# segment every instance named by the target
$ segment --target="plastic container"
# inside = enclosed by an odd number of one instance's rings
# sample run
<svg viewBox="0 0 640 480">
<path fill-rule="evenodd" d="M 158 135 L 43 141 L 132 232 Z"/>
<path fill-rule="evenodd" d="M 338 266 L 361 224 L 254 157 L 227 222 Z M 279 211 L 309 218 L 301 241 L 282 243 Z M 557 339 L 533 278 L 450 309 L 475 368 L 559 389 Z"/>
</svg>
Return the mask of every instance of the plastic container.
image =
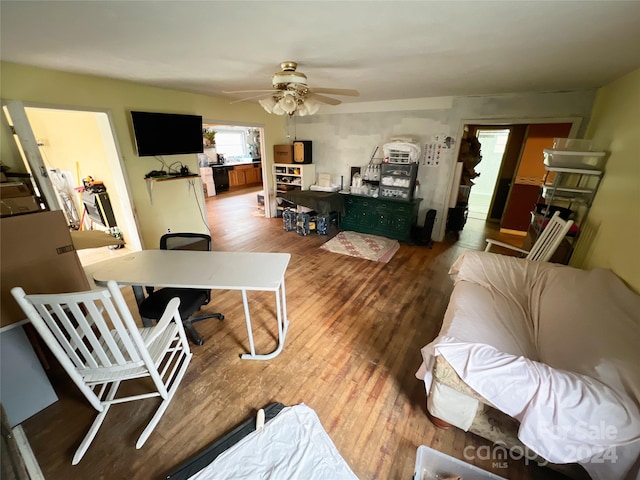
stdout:
<svg viewBox="0 0 640 480">
<path fill-rule="evenodd" d="M 547 185 L 543 185 L 542 197 L 547 201 L 551 199 L 554 201 L 575 201 L 587 204 L 593 194 L 593 190 L 583 189 L 585 188 L 559 187 L 555 187 Z"/>
<path fill-rule="evenodd" d="M 392 198 L 406 200 L 411 200 L 412 190 L 408 188 L 398 188 L 380 187 L 380 192 L 379 196 L 386 198 Z"/>
<path fill-rule="evenodd" d="M 544 149 L 544 164 L 550 167 L 583 169 L 590 170 L 601 170 L 604 166 L 606 158 L 606 152 L 572 151 L 566 150 Z"/>
<path fill-rule="evenodd" d="M 582 139 L 564 138 L 554 138 L 553 148 L 554 150 L 577 151 L 592 151 L 597 150 L 594 146 L 591 140 Z"/>
<path fill-rule="evenodd" d="M 439 480 L 445 478 L 458 476 L 465 480 L 507 480 L 505 478 L 489 472 L 423 445 L 418 447 L 414 472 L 414 480 Z"/>
</svg>

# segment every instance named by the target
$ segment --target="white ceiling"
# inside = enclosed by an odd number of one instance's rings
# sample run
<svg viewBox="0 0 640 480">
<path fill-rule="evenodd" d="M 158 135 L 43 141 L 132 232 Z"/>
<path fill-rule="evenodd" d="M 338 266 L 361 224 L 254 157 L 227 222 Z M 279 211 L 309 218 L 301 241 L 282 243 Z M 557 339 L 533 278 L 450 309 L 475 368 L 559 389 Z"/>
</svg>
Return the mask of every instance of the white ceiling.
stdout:
<svg viewBox="0 0 640 480">
<path fill-rule="evenodd" d="M 395 1 L 257 1 L 1 1 L 0 51 L 2 60 L 61 70 L 124 79 L 157 86 L 220 96 L 222 90 L 270 88 L 270 79 L 283 60 L 297 61 L 310 86 L 358 89 L 361 97 L 338 97 L 345 102 L 402 99 L 428 97 L 594 89 L 640 67 L 640 2 L 636 1 Z"/>
</svg>

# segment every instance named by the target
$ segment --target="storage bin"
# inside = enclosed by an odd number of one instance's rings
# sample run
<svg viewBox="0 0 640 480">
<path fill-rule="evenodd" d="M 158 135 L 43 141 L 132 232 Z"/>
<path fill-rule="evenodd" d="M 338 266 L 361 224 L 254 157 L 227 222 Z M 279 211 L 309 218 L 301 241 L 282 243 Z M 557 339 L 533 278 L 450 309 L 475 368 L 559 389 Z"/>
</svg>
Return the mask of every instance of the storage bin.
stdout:
<svg viewBox="0 0 640 480">
<path fill-rule="evenodd" d="M 601 170 L 604 166 L 606 158 L 606 152 L 594 152 L 544 149 L 544 164 L 550 167 L 565 168 L 596 170 Z"/>
<path fill-rule="evenodd" d="M 380 196 L 386 198 L 395 198 L 405 200 L 410 200 L 412 195 L 411 194 L 412 190 L 407 188 L 396 188 L 380 187 Z"/>
<path fill-rule="evenodd" d="M 593 195 L 593 191 L 579 188 L 574 188 L 556 187 L 545 185 L 542 191 L 542 197 L 548 202 L 550 198 L 554 201 L 576 201 L 582 203 L 587 204 Z"/>
<path fill-rule="evenodd" d="M 295 231 L 297 227 L 297 213 L 292 210 L 287 206 L 282 213 L 283 223 L 283 227 L 285 231 Z"/>
<path fill-rule="evenodd" d="M 505 478 L 486 471 L 438 451 L 422 445 L 418 447 L 414 472 L 414 480 L 435 480 L 458 476 L 464 479 L 481 480 L 506 480 Z"/>
<path fill-rule="evenodd" d="M 595 149 L 592 142 L 593 141 L 584 139 L 562 138 L 554 138 L 553 148 L 554 150 L 577 151 L 583 151 L 581 152 L 597 150 Z"/>
<path fill-rule="evenodd" d="M 298 235 L 305 236 L 310 234 L 310 228 L 311 216 L 307 213 L 298 213 L 296 219 L 296 231 Z"/>
</svg>

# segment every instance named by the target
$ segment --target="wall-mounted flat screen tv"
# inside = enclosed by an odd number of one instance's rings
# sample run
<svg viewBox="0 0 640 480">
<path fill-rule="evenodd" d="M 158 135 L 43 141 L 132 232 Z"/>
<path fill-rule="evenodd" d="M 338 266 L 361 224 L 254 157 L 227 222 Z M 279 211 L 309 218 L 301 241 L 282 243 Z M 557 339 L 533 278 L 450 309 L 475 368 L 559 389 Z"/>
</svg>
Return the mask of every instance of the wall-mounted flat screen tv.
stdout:
<svg viewBox="0 0 640 480">
<path fill-rule="evenodd" d="M 203 153 L 202 117 L 195 115 L 160 113 L 151 112 L 131 111 L 132 121 L 137 152 L 139 156 L 173 155 L 182 154 Z"/>
</svg>

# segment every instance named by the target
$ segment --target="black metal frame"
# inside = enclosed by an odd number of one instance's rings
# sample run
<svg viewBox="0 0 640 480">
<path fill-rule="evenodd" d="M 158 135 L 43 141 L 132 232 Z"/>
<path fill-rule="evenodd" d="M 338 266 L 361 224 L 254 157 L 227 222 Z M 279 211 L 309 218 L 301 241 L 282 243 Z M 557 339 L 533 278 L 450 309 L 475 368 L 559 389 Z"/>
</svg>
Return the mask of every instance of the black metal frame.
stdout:
<svg viewBox="0 0 640 480">
<path fill-rule="evenodd" d="M 165 250 L 186 250 L 211 251 L 211 238 L 208 234 L 190 233 L 169 233 L 163 235 L 160 240 L 160 249 Z M 186 318 L 182 318 L 182 322 L 185 330 L 193 342 L 198 345 L 203 345 L 204 341 L 193 325 L 194 323 L 211 318 L 216 318 L 221 321 L 225 318 L 223 314 L 219 313 L 210 313 L 205 315 L 195 316 L 192 314 Z M 186 292 L 192 294 L 195 289 L 179 288 L 166 288 L 154 292 L 153 287 L 147 287 L 147 296 L 140 305 L 140 313 L 143 318 L 143 322 L 146 318 L 142 314 L 146 302 L 154 302 L 154 293 L 158 293 L 162 290 L 166 290 L 162 294 L 164 298 L 167 292 L 171 292 L 171 298 L 176 297 L 183 299 L 180 294 Z M 170 239 L 178 238 L 191 239 L 196 240 L 173 248 L 170 247 Z M 206 300 L 199 307 L 208 303 L 211 298 L 211 290 L 201 290 L 206 296 Z M 195 246 L 206 246 L 206 248 L 192 248 Z"/>
</svg>

